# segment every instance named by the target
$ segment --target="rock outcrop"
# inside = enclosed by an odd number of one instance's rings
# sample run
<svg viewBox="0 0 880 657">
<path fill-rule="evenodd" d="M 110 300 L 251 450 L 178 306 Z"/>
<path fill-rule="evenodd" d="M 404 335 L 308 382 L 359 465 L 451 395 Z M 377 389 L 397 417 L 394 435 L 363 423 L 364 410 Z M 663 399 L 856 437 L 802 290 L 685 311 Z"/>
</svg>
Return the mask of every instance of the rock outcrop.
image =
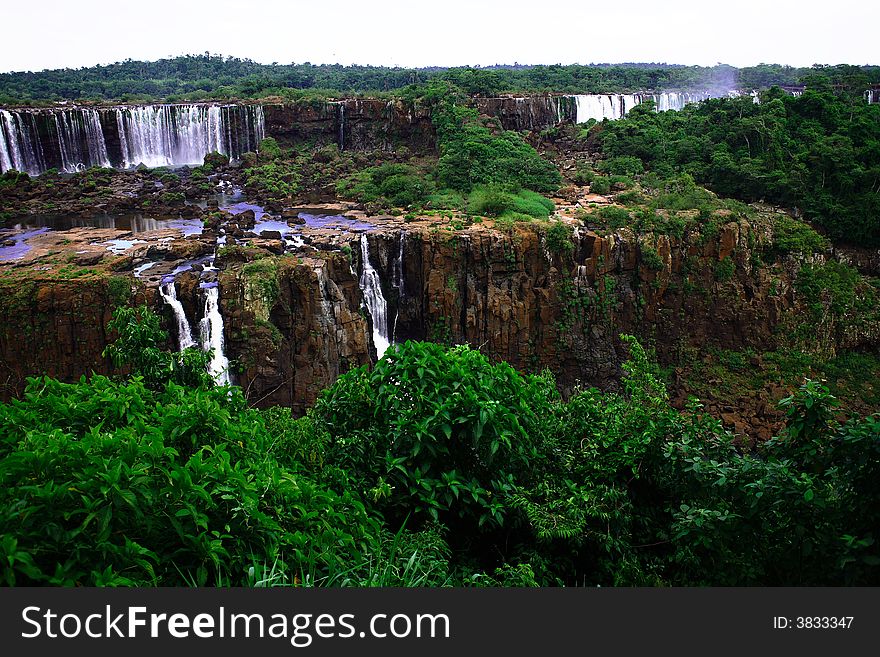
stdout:
<svg viewBox="0 0 880 657">
<path fill-rule="evenodd" d="M 283 144 L 321 146 L 334 144 L 344 150 L 382 150 L 389 151 L 405 146 L 413 152 L 432 152 L 435 147 L 435 134 L 429 109 L 398 100 L 388 101 L 373 99 L 347 99 L 336 101 L 303 101 L 291 103 L 265 105 L 263 109 L 267 134 L 276 138 Z"/>
</svg>

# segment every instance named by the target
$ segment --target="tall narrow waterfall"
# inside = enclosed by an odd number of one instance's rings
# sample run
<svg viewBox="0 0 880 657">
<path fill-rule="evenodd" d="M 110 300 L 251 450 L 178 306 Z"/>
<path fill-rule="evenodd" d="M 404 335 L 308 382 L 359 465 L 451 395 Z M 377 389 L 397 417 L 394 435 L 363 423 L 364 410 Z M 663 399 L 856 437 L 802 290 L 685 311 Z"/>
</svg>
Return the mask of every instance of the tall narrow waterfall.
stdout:
<svg viewBox="0 0 880 657">
<path fill-rule="evenodd" d="M 400 313 L 401 300 L 405 297 L 404 255 L 405 241 L 406 235 L 405 231 L 401 231 L 399 235 L 399 245 L 398 254 L 393 267 L 394 286 L 398 292 L 397 309 L 391 334 L 391 342 L 397 343 L 397 323 Z"/>
<path fill-rule="evenodd" d="M 204 316 L 200 323 L 200 336 L 203 350 L 213 349 L 212 359 L 209 364 L 209 372 L 218 385 L 230 385 L 229 362 L 224 352 L 223 320 L 219 310 L 219 288 L 215 285 L 205 290 L 205 309 Z"/>
<path fill-rule="evenodd" d="M 377 353 L 377 357 L 381 359 L 389 345 L 388 332 L 387 304 L 382 292 L 380 278 L 370 262 L 369 255 L 369 245 L 366 234 L 361 234 L 362 272 L 360 278 L 360 286 L 363 292 L 364 300 L 373 322 L 373 339 Z"/>
<path fill-rule="evenodd" d="M 0 110 L 0 170 L 16 169 L 36 175 L 50 168 L 71 172 L 94 166 L 134 167 L 142 163 L 149 167 L 191 165 L 201 165 L 207 152 L 217 151 L 236 158 L 245 152 L 254 150 L 265 135 L 263 107 L 253 105 L 183 104 L 168 105 L 125 106 L 114 108 L 70 108 L 18 110 Z"/>
<path fill-rule="evenodd" d="M 338 105 L 337 117 L 338 125 L 338 147 L 340 151 L 344 150 L 345 140 L 345 102 L 341 101 Z"/>
<path fill-rule="evenodd" d="M 172 309 L 174 313 L 177 325 L 178 341 L 180 351 L 195 346 L 195 342 L 192 337 L 192 332 L 181 302 L 177 298 L 175 284 L 173 281 L 160 285 L 160 294 L 164 300 Z"/>
</svg>

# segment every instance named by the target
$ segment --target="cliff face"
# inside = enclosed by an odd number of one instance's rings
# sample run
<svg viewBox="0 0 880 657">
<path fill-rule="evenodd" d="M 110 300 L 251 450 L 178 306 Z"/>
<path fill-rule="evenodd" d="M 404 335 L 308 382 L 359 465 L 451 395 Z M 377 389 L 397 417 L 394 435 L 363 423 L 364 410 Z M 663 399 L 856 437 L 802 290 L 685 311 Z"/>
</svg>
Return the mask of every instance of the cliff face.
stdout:
<svg viewBox="0 0 880 657">
<path fill-rule="evenodd" d="M 436 140 L 430 109 L 400 100 L 388 101 L 369 99 L 348 99 L 339 101 L 307 101 L 285 104 L 264 105 L 263 109 L 267 134 L 288 145 L 305 144 L 320 146 L 335 144 L 346 150 L 394 150 L 402 145 L 418 153 L 434 152 Z M 497 118 L 504 129 L 520 131 L 539 131 L 566 121 L 575 121 L 576 107 L 573 97 L 539 96 L 483 98 L 473 99 L 480 114 Z"/>
<path fill-rule="evenodd" d="M 637 238 L 629 230 L 606 236 L 578 228 L 573 256 L 562 257 L 549 253 L 540 234 L 526 229 L 509 235 L 478 227 L 456 234 L 445 234 L 417 228 L 405 234 L 403 253 L 404 286 L 402 295 L 389 283 L 385 292 L 389 302 L 389 316 L 397 315 L 394 339 L 436 339 L 469 344 L 525 370 L 552 369 L 565 391 L 580 383 L 613 388 L 620 375 L 620 363 L 626 358 L 618 334 L 631 332 L 654 346 L 661 360 L 670 361 L 682 348 L 775 349 L 782 315 L 796 304 L 790 282 L 795 272 L 773 272 L 752 265 L 754 230 L 745 222 L 728 224 L 715 239 L 704 239 L 697 233 L 677 241 L 666 236 Z M 377 233 L 368 238 L 384 281 L 393 281 L 395 260 L 400 252 L 399 236 Z M 731 272 L 726 280 L 718 280 L 718 269 Z"/>
<path fill-rule="evenodd" d="M 649 234 L 638 236 L 627 230 L 605 235 L 577 228 L 573 254 L 551 255 L 540 232 L 524 228 L 507 235 L 478 224 L 457 232 L 424 223 L 389 226 L 367 235 L 369 257 L 380 278 L 388 316 L 387 333 L 393 342 L 428 339 L 452 344 L 465 343 L 525 371 L 552 370 L 565 393 L 579 384 L 616 388 L 627 355 L 618 335 L 630 332 L 655 349 L 661 363 L 676 363 L 684 353 L 703 354 L 709 349 L 769 351 L 791 344 L 786 324 L 804 308 L 794 286 L 800 264 L 795 258 L 780 264 L 763 264 L 758 254 L 769 234 L 743 220 L 729 223 L 711 237 L 692 232 L 679 239 Z M 362 293 L 345 258 L 339 254 L 327 260 L 307 258 L 294 267 L 281 266 L 270 276 L 280 290 L 268 299 L 247 290 L 257 287 L 246 267 L 228 267 L 221 278 L 230 357 L 249 364 L 240 380 L 252 399 L 304 409 L 338 374 L 373 357 L 370 319 L 362 314 Z M 816 342 L 839 349 L 872 342 L 871 336 L 841 330 L 832 325 L 817 328 Z M 360 250 L 353 240 L 351 253 L 360 260 Z"/>
<path fill-rule="evenodd" d="M 497 118 L 505 130 L 525 131 L 542 130 L 566 121 L 575 122 L 577 113 L 575 99 L 570 96 L 549 96 L 540 96 L 478 98 L 474 101 L 479 112 L 484 115 Z"/>
<path fill-rule="evenodd" d="M 241 364 L 235 380 L 247 393 L 252 402 L 265 406 L 276 405 L 290 406 L 298 413 L 304 413 L 321 391 L 350 369 L 370 362 L 367 319 L 360 314 L 361 296 L 356 279 L 345 256 L 338 254 L 327 258 L 320 257 L 264 259 L 249 263 L 231 262 L 220 263 L 225 268 L 220 278 L 221 306 L 224 312 L 228 356 Z"/>
<path fill-rule="evenodd" d="M 339 101 L 306 101 L 287 104 L 265 105 L 263 109 L 267 134 L 274 137 L 284 144 L 308 144 L 316 146 L 335 144 L 345 150 L 393 150 L 401 146 L 405 146 L 415 152 L 432 152 L 435 147 L 435 136 L 429 110 L 401 101 L 388 101 L 369 99 L 347 99 Z"/>
<path fill-rule="evenodd" d="M 632 333 L 654 349 L 661 363 L 675 364 L 687 354 L 701 356 L 710 348 L 764 352 L 791 345 L 790 324 L 806 306 L 793 285 L 803 261 L 796 258 L 766 264 L 760 250 L 771 242 L 770 229 L 759 222 L 731 221 L 709 236 L 692 229 L 680 238 L 621 230 L 607 235 L 572 226 L 573 251 L 562 254 L 550 253 L 541 230 L 531 226 L 502 233 L 479 223 L 456 231 L 441 222 L 389 220 L 367 235 L 367 250 L 387 302 L 388 334 L 393 342 L 427 339 L 452 344 L 467 343 L 526 372 L 551 369 L 564 393 L 580 384 L 616 388 L 627 355 L 618 335 Z M 300 414 L 343 372 L 375 360 L 371 319 L 365 311 L 357 272 L 361 270 L 360 235 L 350 234 L 350 254 L 307 249 L 295 255 L 275 256 L 262 248 L 240 249 L 218 258 L 220 296 L 227 355 L 234 364 L 233 377 L 254 405 L 288 405 Z M 3 283 L 0 341 L 4 398 L 20 393 L 26 376 L 44 372 L 65 380 L 109 369 L 101 354 L 110 337 L 104 329 L 112 311 L 106 282 L 88 280 L 11 282 Z M 831 322 L 816 324 L 814 339 L 825 350 L 878 345 L 877 327 L 854 331 Z M 177 277 L 177 295 L 194 327 L 203 314 L 205 302 L 194 272 Z M 152 305 L 174 326 L 170 311 L 153 287 L 134 300 Z"/>
<path fill-rule="evenodd" d="M 64 380 L 73 380 L 91 372 L 106 373 L 110 363 L 100 355 L 108 342 L 106 326 L 113 310 L 105 280 L 39 281 L 17 281 L 0 278 L 0 393 L 0 399 L 7 400 L 23 391 L 26 377 L 44 374 Z"/>
</svg>

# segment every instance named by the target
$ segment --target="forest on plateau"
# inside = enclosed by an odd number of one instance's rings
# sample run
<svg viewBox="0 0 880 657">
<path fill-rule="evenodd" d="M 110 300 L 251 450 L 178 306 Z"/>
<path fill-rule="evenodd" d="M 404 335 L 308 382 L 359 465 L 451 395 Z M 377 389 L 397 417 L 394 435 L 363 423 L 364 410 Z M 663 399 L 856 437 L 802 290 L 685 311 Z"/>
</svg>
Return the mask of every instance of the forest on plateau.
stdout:
<svg viewBox="0 0 880 657">
<path fill-rule="evenodd" d="M 345 124 L 346 105 L 304 102 L 310 112 L 266 120 L 237 161 L 214 151 L 196 166 L 53 169 L 34 176 L 10 169 L 0 177 L 0 344 L 3 360 L 0 412 L 0 579 L 5 585 L 116 586 L 827 586 L 880 584 L 880 264 L 880 105 L 865 103 L 864 91 L 880 79 L 878 67 L 681 67 L 656 64 L 423 69 L 262 64 L 208 55 L 82 69 L 0 75 L 0 100 L 23 104 L 59 100 L 252 98 L 395 93 L 395 101 Z M 562 121 L 528 131 L 508 130 L 477 101 L 506 92 L 590 92 L 722 86 L 765 88 L 758 97 L 718 98 L 661 113 L 648 98 L 617 121 Z M 132 214 L 159 228 L 135 231 Z M 26 360 L 33 354 L 58 354 L 57 362 Z M 126 214 L 124 234 L 107 217 Z M 796 97 L 775 85 L 804 85 Z M 230 360 L 218 378 L 217 355 Z"/>
<path fill-rule="evenodd" d="M 880 81 L 880 67 L 839 65 L 804 68 L 765 64 L 740 69 L 721 64 L 711 67 L 658 64 L 621 64 L 469 67 L 449 68 L 437 67 L 413 69 L 383 67 L 300 64 L 261 64 L 254 61 L 204 53 L 148 62 L 128 60 L 104 66 L 35 72 L 0 73 L 0 104 L 21 104 L 63 100 L 145 102 L 153 99 L 166 101 L 281 97 L 293 98 L 351 94 L 375 95 L 404 93 L 406 89 L 435 80 L 448 80 L 469 94 L 487 96 L 515 92 L 598 93 L 622 93 L 652 90 L 715 90 L 724 93 L 732 89 L 758 89 L 778 85 L 800 85 L 810 74 L 826 77 L 832 84 L 858 87 L 859 92 Z"/>
</svg>

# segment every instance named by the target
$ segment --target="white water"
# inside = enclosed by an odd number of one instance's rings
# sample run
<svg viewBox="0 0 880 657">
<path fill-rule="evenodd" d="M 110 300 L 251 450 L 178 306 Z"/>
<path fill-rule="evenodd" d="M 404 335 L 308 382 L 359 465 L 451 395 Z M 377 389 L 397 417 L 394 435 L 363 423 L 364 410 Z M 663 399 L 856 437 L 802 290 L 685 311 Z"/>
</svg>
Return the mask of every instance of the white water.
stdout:
<svg viewBox="0 0 880 657">
<path fill-rule="evenodd" d="M 236 105 L 185 104 L 120 107 L 115 109 L 69 108 L 36 111 L 18 110 L 0 110 L 0 170 L 16 169 L 35 175 L 53 167 L 70 173 L 94 166 L 108 167 L 113 165 L 129 168 L 142 163 L 148 167 L 194 165 L 201 165 L 206 154 L 216 151 L 237 159 L 244 152 L 254 150 L 265 135 L 265 122 L 262 106 Z M 119 147 L 109 147 L 107 136 L 118 136 Z"/>
<path fill-rule="evenodd" d="M 5 171 L 11 168 L 34 175 L 38 174 L 46 168 L 43 163 L 42 148 L 37 137 L 38 133 L 34 114 L 29 112 L 11 112 L 7 110 L 0 110 L 0 131 L 5 133 L 0 145 L 4 152 L 0 159 L 0 163 Z"/>
<path fill-rule="evenodd" d="M 62 111 L 53 113 L 54 127 L 61 159 L 61 169 L 66 172 L 80 171 L 92 166 L 111 167 L 98 111 L 93 109 L 84 109 L 76 111 Z"/>
<path fill-rule="evenodd" d="M 206 295 L 204 316 L 200 323 L 200 333 L 202 348 L 206 351 L 213 349 L 212 358 L 209 364 L 209 372 L 218 385 L 231 385 L 229 374 L 229 362 L 225 355 L 224 350 L 223 320 L 219 310 L 219 289 L 215 286 L 205 290 Z"/>
<path fill-rule="evenodd" d="M 165 301 L 173 310 L 177 324 L 179 351 L 195 346 L 195 342 L 192 337 L 192 332 L 181 302 L 176 298 L 176 292 L 175 283 L 173 282 L 162 284 L 159 289 L 160 294 Z"/>
<path fill-rule="evenodd" d="M 405 295 L 404 264 L 404 259 L 405 231 L 401 231 L 399 235 L 399 246 L 398 255 L 393 267 L 394 286 L 398 293 L 398 297 L 397 310 L 391 335 L 391 343 L 397 343 L 396 338 L 397 322 L 399 317 L 401 301 Z"/>
<path fill-rule="evenodd" d="M 141 163 L 149 167 L 180 165 L 201 165 L 205 155 L 211 152 L 226 152 L 223 136 L 220 106 L 191 105 L 187 106 L 154 105 L 152 106 L 134 107 L 116 110 L 118 128 L 122 151 L 122 161 L 125 168 L 136 166 Z"/>
<path fill-rule="evenodd" d="M 345 134 L 345 103 L 343 101 L 339 103 L 338 118 L 338 145 L 339 151 L 344 150 Z"/>
<path fill-rule="evenodd" d="M 576 123 L 583 123 L 591 119 L 600 121 L 604 119 L 615 120 L 625 116 L 632 108 L 649 99 L 654 100 L 656 111 L 679 110 L 689 104 L 702 101 L 713 96 L 708 92 L 665 92 L 656 94 L 595 94 L 574 96 L 577 110 Z"/>
<path fill-rule="evenodd" d="M 387 304 L 382 293 L 380 277 L 369 261 L 369 245 L 366 234 L 361 234 L 362 271 L 359 282 L 363 293 L 365 304 L 371 316 L 373 324 L 373 340 L 380 360 L 389 346 L 388 331 Z"/>
</svg>

